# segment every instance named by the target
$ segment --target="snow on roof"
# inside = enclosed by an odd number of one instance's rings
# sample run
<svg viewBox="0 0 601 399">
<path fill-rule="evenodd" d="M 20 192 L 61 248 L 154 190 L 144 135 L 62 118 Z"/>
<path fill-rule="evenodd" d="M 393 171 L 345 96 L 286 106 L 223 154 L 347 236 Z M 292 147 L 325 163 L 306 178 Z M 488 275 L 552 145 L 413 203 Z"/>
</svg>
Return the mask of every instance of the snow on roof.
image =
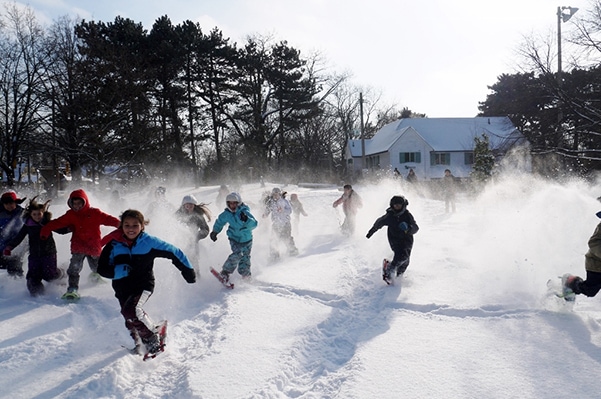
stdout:
<svg viewBox="0 0 601 399">
<path fill-rule="evenodd" d="M 513 145 L 523 143 L 525 139 L 512 123 L 508 117 L 498 117 L 445 118 L 405 118 L 390 123 L 381 128 L 371 140 L 365 140 L 366 148 L 366 154 L 375 154 L 388 151 L 394 142 L 400 138 L 409 128 L 413 128 L 435 151 L 461 151 L 472 150 L 474 146 L 474 138 L 486 134 L 489 138 L 491 148 L 504 151 Z M 361 140 L 353 140 L 349 143 L 352 157 L 361 156 Z"/>
</svg>

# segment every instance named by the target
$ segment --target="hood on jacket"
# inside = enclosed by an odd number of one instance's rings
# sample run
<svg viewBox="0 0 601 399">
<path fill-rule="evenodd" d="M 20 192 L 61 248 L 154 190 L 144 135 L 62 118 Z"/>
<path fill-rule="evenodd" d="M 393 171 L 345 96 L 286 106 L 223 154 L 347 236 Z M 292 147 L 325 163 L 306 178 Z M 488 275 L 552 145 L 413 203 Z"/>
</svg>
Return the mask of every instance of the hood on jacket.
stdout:
<svg viewBox="0 0 601 399">
<path fill-rule="evenodd" d="M 78 198 L 82 199 L 84 202 L 84 206 L 83 204 L 82 210 L 85 210 L 90 208 L 89 200 L 87 195 L 85 191 L 82 189 L 78 189 L 73 191 L 72 191 L 67 202 L 68 206 L 72 209 L 72 203 L 73 199 Z"/>
</svg>

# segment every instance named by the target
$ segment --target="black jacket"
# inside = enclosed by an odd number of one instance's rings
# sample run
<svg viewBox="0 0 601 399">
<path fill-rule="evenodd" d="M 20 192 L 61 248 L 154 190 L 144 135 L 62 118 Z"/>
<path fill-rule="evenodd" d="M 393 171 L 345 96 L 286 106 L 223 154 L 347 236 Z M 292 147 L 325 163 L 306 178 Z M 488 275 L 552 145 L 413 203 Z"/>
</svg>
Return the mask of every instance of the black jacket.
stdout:
<svg viewBox="0 0 601 399">
<path fill-rule="evenodd" d="M 412 214 L 406 209 L 396 213 L 392 208 L 388 208 L 385 215 L 382 216 L 377 219 L 370 230 L 371 234 L 378 230 L 384 226 L 388 226 L 388 230 L 387 234 L 390 245 L 396 247 L 400 245 L 411 248 L 413 244 L 413 236 L 419 229 L 419 228 Z M 407 232 L 401 230 L 400 226 L 402 222 L 406 222 L 408 224 L 409 228 Z"/>
</svg>

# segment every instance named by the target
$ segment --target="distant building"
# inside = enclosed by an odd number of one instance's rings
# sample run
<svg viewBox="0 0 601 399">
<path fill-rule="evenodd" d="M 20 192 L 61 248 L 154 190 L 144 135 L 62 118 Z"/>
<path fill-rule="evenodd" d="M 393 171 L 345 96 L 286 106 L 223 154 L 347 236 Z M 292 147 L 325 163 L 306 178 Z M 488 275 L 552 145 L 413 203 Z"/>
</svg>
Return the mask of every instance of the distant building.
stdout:
<svg viewBox="0 0 601 399">
<path fill-rule="evenodd" d="M 508 117 L 475 117 L 473 118 L 404 118 L 383 126 L 371 139 L 365 139 L 365 152 L 366 168 L 371 169 L 393 170 L 397 168 L 405 177 L 409 169 L 414 169 L 419 180 L 426 180 L 443 177 L 445 169 L 451 169 L 455 177 L 462 178 L 469 177 L 474 163 L 474 138 L 485 134 L 489 137 L 490 147 L 498 163 L 513 147 L 528 146 L 528 142 L 521 132 L 515 127 Z M 345 154 L 348 170 L 357 173 L 362 170 L 362 140 L 349 140 Z"/>
</svg>

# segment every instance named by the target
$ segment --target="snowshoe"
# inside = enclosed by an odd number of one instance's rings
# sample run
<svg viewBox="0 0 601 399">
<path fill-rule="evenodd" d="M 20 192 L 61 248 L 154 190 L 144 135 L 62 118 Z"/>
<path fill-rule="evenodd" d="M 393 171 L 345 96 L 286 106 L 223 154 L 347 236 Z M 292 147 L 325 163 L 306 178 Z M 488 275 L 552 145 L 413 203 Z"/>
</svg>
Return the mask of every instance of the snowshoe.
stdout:
<svg viewBox="0 0 601 399">
<path fill-rule="evenodd" d="M 382 267 L 382 271 L 383 279 L 386 283 L 388 285 L 393 285 L 394 281 L 392 277 L 388 267 L 390 263 L 387 259 L 384 259 L 383 262 Z"/>
<path fill-rule="evenodd" d="M 223 286 L 229 289 L 233 289 L 234 288 L 234 284 L 230 282 L 229 281 L 229 274 L 226 272 L 219 272 L 215 269 L 212 267 L 210 268 L 211 274 L 212 274 L 220 281 Z"/>
<path fill-rule="evenodd" d="M 70 287 L 65 294 L 63 294 L 61 298 L 64 300 L 71 301 L 78 301 L 80 298 L 80 296 L 77 290 L 77 288 L 71 287 Z"/>
<path fill-rule="evenodd" d="M 142 356 L 144 361 L 155 358 L 159 353 L 164 352 L 166 343 L 165 344 L 167 329 L 167 320 L 163 320 L 160 324 L 156 326 L 156 333 L 149 339 L 143 342 L 146 349 L 146 353 Z"/>
<path fill-rule="evenodd" d="M 562 287 L 561 292 L 561 296 L 565 300 L 570 302 L 575 301 L 576 295 L 572 288 L 574 283 L 579 277 L 566 273 L 561 277 Z"/>
<path fill-rule="evenodd" d="M 89 276 L 88 278 L 91 283 L 97 284 L 101 283 L 105 283 L 104 279 L 102 277 L 99 273 L 95 272 L 92 272 Z"/>
</svg>

